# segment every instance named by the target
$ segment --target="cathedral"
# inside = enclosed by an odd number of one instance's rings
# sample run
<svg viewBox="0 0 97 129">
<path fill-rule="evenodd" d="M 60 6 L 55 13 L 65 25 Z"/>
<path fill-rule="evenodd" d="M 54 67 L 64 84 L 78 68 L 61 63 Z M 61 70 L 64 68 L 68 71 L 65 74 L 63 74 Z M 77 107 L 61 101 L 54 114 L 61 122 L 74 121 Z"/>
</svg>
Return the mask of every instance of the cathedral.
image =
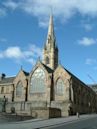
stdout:
<svg viewBox="0 0 97 129">
<path fill-rule="evenodd" d="M 25 71 L 21 68 L 21 69 L 16 76 L 12 77 L 8 77 L 4 74 L 3 73 L 0 77 L 0 112 L 5 111 L 8 113 L 12 112 L 12 109 L 14 109 L 14 112 L 18 114 L 23 114 L 30 115 L 34 118 L 44 118 L 63 117 L 73 115 L 75 115 L 77 112 L 81 114 L 96 113 L 97 111 L 97 96 L 95 92 L 88 86 L 60 64 L 59 63 L 58 52 L 58 48 L 56 43 L 56 39 L 54 29 L 53 17 L 51 14 L 50 17 L 48 29 L 47 39 L 43 49 L 43 59 L 41 60 L 39 59 L 36 63 L 36 64 L 33 68 L 30 73 L 29 73 Z M 6 101 L 6 103 L 4 100 L 5 97 Z M 5 110 L 2 109 L 5 108 Z"/>
</svg>

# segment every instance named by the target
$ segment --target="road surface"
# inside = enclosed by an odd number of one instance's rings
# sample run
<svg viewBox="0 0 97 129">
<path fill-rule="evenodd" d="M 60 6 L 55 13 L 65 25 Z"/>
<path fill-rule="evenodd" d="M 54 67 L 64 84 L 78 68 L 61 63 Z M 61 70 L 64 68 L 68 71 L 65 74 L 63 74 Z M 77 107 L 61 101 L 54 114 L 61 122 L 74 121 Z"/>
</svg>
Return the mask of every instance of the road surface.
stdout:
<svg viewBox="0 0 97 129">
<path fill-rule="evenodd" d="M 30 120 L 18 122 L 5 123 L 1 123 L 0 125 L 0 129 L 97 129 L 97 115 L 95 114 L 93 115 L 83 115 L 79 117 L 81 118 L 77 118 L 77 116 L 75 116 L 64 118 L 57 118 L 53 119 L 41 120 L 42 119 L 36 120 Z"/>
<path fill-rule="evenodd" d="M 82 119 L 84 120 L 81 119 L 80 121 L 80 119 L 76 121 L 71 122 L 58 125 L 52 126 L 45 128 L 42 129 L 97 129 L 97 116 L 93 118 Z"/>
</svg>

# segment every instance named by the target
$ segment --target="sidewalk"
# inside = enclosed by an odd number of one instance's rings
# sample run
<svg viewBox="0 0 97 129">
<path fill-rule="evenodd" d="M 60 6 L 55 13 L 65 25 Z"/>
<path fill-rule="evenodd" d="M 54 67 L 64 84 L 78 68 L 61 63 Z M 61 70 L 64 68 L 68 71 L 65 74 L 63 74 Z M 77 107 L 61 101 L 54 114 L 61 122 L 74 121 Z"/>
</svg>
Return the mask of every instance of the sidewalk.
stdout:
<svg viewBox="0 0 97 129">
<path fill-rule="evenodd" d="M 72 122 L 74 122 L 90 118 L 95 117 L 97 117 L 97 114 L 94 114 L 90 115 L 81 115 L 79 119 L 77 116 L 72 116 L 64 118 L 55 118 L 43 120 L 41 119 L 35 120 L 31 120 L 19 122 L 10 123 L 2 124 L 0 125 L 0 129 L 38 129 L 47 128 L 54 125 L 58 125 L 66 123 L 66 124 Z"/>
</svg>

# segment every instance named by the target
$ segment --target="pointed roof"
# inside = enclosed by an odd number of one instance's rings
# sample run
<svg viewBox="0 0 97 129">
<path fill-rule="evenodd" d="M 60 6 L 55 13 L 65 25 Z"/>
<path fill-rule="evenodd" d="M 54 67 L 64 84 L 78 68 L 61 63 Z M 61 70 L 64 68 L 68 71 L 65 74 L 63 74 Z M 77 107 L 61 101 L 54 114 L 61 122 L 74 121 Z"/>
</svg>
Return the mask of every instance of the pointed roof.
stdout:
<svg viewBox="0 0 97 129">
<path fill-rule="evenodd" d="M 51 43 L 51 45 L 55 46 L 55 41 L 56 37 L 55 39 L 54 28 L 53 17 L 52 13 L 50 16 L 48 29 L 47 40 L 46 44 Z"/>
<path fill-rule="evenodd" d="M 72 73 L 63 66 L 60 64 L 59 64 L 57 68 L 60 67 L 64 69 L 71 77 L 76 79 L 81 83 L 86 86 L 89 86 L 87 85 L 77 77 Z"/>
<path fill-rule="evenodd" d="M 48 72 L 49 73 L 53 73 L 54 72 L 51 68 L 46 65 L 42 63 L 42 64 Z"/>
<path fill-rule="evenodd" d="M 53 70 L 49 67 L 43 63 L 39 60 L 38 60 L 36 64 L 36 67 L 39 63 L 40 64 L 49 72 L 47 73 L 53 73 Z"/>
<path fill-rule="evenodd" d="M 23 70 L 22 70 L 25 75 L 25 76 L 29 76 L 29 73 Z"/>
<path fill-rule="evenodd" d="M 51 35 L 49 36 L 54 36 L 54 28 L 53 19 L 53 15 L 50 15 L 49 23 L 48 32 L 48 36 Z"/>
<path fill-rule="evenodd" d="M 20 71 L 22 71 L 26 77 L 27 76 L 30 74 L 24 70 L 23 69 L 22 65 Z"/>
</svg>

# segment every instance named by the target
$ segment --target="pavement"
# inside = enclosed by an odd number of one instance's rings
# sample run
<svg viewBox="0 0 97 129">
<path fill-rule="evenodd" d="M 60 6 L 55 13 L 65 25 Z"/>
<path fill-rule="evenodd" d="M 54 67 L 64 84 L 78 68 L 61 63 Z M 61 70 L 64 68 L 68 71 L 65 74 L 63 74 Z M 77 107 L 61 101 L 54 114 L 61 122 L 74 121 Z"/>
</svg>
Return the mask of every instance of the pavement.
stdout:
<svg viewBox="0 0 97 129">
<path fill-rule="evenodd" d="M 49 128 L 56 125 L 57 126 L 58 124 L 58 126 L 67 123 L 65 124 L 70 123 L 77 121 L 79 121 L 92 118 L 97 117 L 97 114 L 92 114 L 90 115 L 82 115 L 78 118 L 77 116 L 72 116 L 63 118 L 59 118 L 45 119 L 40 119 L 32 120 L 34 119 L 30 120 L 18 122 L 3 123 L 5 124 L 0 124 L 0 129 L 36 129 Z"/>
</svg>

